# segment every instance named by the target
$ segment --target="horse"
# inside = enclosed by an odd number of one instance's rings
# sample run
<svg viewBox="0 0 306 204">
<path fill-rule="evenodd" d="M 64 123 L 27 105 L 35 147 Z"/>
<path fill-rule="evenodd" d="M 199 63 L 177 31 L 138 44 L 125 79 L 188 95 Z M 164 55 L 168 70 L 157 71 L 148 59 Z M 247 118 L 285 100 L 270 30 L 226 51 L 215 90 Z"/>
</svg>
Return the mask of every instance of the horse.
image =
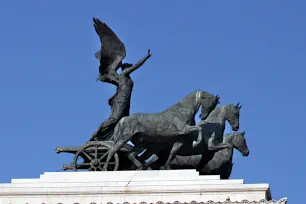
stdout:
<svg viewBox="0 0 306 204">
<path fill-rule="evenodd" d="M 113 155 L 130 140 L 135 145 L 132 151 L 128 154 L 128 158 L 136 165 L 137 169 L 142 169 L 143 165 L 135 157 L 148 146 L 152 147 L 151 144 L 157 142 L 161 148 L 163 142 L 171 142 L 175 137 L 179 137 L 177 133 L 182 133 L 190 129 L 194 131 L 198 128 L 194 126 L 195 122 L 194 118 L 201 105 L 201 115 L 205 118 L 213 111 L 219 102 L 220 96 L 216 96 L 204 91 L 199 90 L 191 93 L 186 96 L 174 105 L 167 109 L 159 113 L 149 114 L 140 113 L 129 116 L 123 117 L 117 124 L 114 131 L 114 142 L 110 150 L 109 150 L 107 159 L 102 170 L 107 170 L 108 164 Z M 191 138 L 195 140 L 197 138 Z"/>
<path fill-rule="evenodd" d="M 239 124 L 240 110 L 242 106 L 239 106 L 239 102 L 237 105 L 230 104 L 219 107 L 213 110 L 207 118 L 206 120 L 202 120 L 196 125 L 201 128 L 196 131 L 184 133 L 190 137 L 202 129 L 202 134 L 198 134 L 202 138 L 198 138 L 198 142 L 195 146 L 194 141 L 183 141 L 183 140 L 175 142 L 173 145 L 167 160 L 164 166 L 165 169 L 170 169 L 169 165 L 176 155 L 185 156 L 195 155 L 200 154 L 204 155 L 211 151 L 216 151 L 227 148 L 232 147 L 227 143 L 223 143 L 223 136 L 225 128 L 226 123 L 224 122 L 228 121 L 231 126 L 233 131 L 239 131 Z"/>
<path fill-rule="evenodd" d="M 199 169 L 200 173 L 200 174 L 211 175 L 220 175 L 221 179 L 228 179 L 231 173 L 233 163 L 232 162 L 233 154 L 233 150 L 234 148 L 241 152 L 242 156 L 248 157 L 247 156 L 249 155 L 249 151 L 245 138 L 245 132 L 241 132 L 243 133 L 233 133 L 223 139 L 225 143 L 230 143 L 232 144 L 232 148 L 228 148 L 218 151 L 214 153 L 212 159 L 211 159 L 207 162 L 205 162 L 205 164 L 203 168 Z"/>
<path fill-rule="evenodd" d="M 224 135 L 223 139 L 223 143 L 231 144 L 232 148 L 227 148 L 220 150 L 216 152 L 211 152 L 207 155 L 178 156 L 175 157 L 175 158 L 170 164 L 171 169 L 197 169 L 201 175 L 220 175 L 221 179 L 228 179 L 231 173 L 232 167 L 233 152 L 234 148 L 236 149 L 245 157 L 249 155 L 249 151 L 245 137 L 245 131 L 238 133 L 235 132 Z"/>
</svg>

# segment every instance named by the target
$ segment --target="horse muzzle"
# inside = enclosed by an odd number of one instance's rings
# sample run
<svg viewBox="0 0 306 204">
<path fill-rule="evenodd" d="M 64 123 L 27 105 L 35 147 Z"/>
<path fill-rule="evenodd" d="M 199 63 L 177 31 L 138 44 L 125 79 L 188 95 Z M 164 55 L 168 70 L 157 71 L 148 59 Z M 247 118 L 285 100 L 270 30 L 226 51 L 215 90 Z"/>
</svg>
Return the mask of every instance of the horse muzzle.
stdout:
<svg viewBox="0 0 306 204">
<path fill-rule="evenodd" d="M 233 132 L 234 131 L 238 131 L 239 129 L 239 125 L 232 127 Z"/>
<path fill-rule="evenodd" d="M 245 151 L 241 154 L 245 157 L 247 157 L 249 155 L 249 151 Z"/>
</svg>

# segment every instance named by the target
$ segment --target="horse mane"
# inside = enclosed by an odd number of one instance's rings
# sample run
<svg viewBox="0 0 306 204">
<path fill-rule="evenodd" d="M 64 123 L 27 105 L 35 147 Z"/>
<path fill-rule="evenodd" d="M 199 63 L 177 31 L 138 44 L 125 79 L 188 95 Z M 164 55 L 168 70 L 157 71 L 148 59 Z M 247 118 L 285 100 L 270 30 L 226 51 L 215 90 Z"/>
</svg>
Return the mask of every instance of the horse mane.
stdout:
<svg viewBox="0 0 306 204">
<path fill-rule="evenodd" d="M 209 115 L 206 119 L 205 121 L 210 122 L 216 121 L 215 120 L 218 116 L 223 108 L 224 107 L 226 107 L 224 106 L 226 105 L 215 108 Z"/>
<path fill-rule="evenodd" d="M 226 110 L 230 107 L 231 107 L 235 106 L 232 104 L 228 104 L 226 105 L 225 105 L 215 108 L 210 114 L 205 121 L 210 122 L 214 122 L 222 110 Z"/>
<path fill-rule="evenodd" d="M 205 95 L 214 96 L 210 93 L 205 91 L 199 90 L 195 91 L 195 92 L 199 91 L 203 94 Z"/>
<path fill-rule="evenodd" d="M 228 134 L 224 134 L 223 141 L 225 143 L 227 143 L 234 137 L 236 136 L 234 134 L 236 133 L 226 133 Z"/>
<path fill-rule="evenodd" d="M 205 91 L 200 90 L 196 90 L 187 95 L 176 104 L 184 104 L 185 102 L 186 101 L 190 99 L 190 98 L 195 96 L 197 92 L 201 92 L 201 98 L 204 96 L 205 99 L 208 95 L 210 97 L 214 97 L 213 95 Z"/>
<path fill-rule="evenodd" d="M 180 101 L 179 100 L 177 104 L 183 104 L 191 98 L 196 95 L 197 91 L 194 91 L 192 92 L 187 95 L 182 99 Z"/>
<path fill-rule="evenodd" d="M 194 91 L 192 92 L 187 95 L 184 96 L 186 97 L 182 97 L 184 98 L 178 101 L 178 102 L 167 109 L 164 111 L 167 111 L 171 109 L 177 109 L 178 107 L 182 107 L 184 103 L 185 105 L 186 101 L 189 101 L 190 99 L 191 98 L 195 95 L 197 91 Z"/>
<path fill-rule="evenodd" d="M 200 91 L 203 98 L 203 94 L 205 97 L 208 96 L 213 97 L 213 95 L 205 91 L 199 90 L 195 90 L 184 97 L 176 103 L 170 107 L 163 111 L 161 112 L 166 112 L 170 110 L 173 110 L 174 108 L 175 112 L 178 108 L 185 107 L 185 105 L 189 103 L 190 100 L 194 100 L 195 99 L 191 99 L 196 96 L 196 93 Z"/>
</svg>

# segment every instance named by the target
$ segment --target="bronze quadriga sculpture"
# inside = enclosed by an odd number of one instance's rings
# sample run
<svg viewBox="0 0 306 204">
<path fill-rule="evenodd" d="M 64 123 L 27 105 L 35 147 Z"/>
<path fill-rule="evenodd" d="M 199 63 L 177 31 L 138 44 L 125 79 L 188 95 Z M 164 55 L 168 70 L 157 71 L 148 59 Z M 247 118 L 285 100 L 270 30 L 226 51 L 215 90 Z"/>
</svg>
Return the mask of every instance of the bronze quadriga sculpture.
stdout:
<svg viewBox="0 0 306 204">
<path fill-rule="evenodd" d="M 147 114 L 143 113 L 130 115 L 130 101 L 134 83 L 130 75 L 144 64 L 152 56 L 149 49 L 147 55 L 134 65 L 129 63 L 123 63 L 126 53 L 125 46 L 114 32 L 104 23 L 94 17 L 94 27 L 101 41 L 101 49 L 95 55 L 100 62 L 98 81 L 109 83 L 117 87 L 116 93 L 108 101 L 112 111 L 110 117 L 101 124 L 86 144 L 76 147 L 56 147 L 57 154 L 63 152 L 74 154 L 74 158 L 71 164 L 63 165 L 64 170 L 72 170 L 85 169 L 91 171 L 111 171 L 135 169 L 139 170 L 154 169 L 176 169 L 195 168 L 202 174 L 220 174 L 222 178 L 228 178 L 231 172 L 232 164 L 232 153 L 234 148 L 238 149 L 246 157 L 249 153 L 243 133 L 235 133 L 224 135 L 225 121 L 229 122 L 233 131 L 239 131 L 239 118 L 241 106 L 230 104 L 216 108 L 219 103 L 219 96 L 201 90 L 193 91 L 168 109 L 154 114 Z M 195 116 L 201 107 L 201 121 L 196 125 Z M 121 69 L 120 75 L 116 72 Z M 129 144 L 130 140 L 134 145 Z"/>
</svg>

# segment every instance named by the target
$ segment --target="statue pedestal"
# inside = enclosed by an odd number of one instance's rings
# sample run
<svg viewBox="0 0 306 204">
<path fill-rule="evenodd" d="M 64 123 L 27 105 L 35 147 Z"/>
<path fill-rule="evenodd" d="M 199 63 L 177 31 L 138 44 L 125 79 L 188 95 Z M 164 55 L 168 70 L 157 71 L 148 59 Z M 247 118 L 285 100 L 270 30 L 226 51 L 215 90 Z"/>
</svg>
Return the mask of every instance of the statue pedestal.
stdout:
<svg viewBox="0 0 306 204">
<path fill-rule="evenodd" d="M 138 204 L 141 203 L 180 203 L 187 202 L 208 204 L 219 203 L 250 203 L 254 204 L 259 203 L 272 203 L 285 204 L 287 199 L 283 199 L 276 201 L 271 201 L 271 196 L 268 184 L 243 184 L 243 180 L 220 180 L 220 176 L 201 176 L 194 170 L 167 170 L 163 171 L 128 171 L 106 172 L 46 172 L 37 179 L 12 179 L 11 183 L 7 184 L 0 184 L 0 204 L 60 204 L 94 204 L 104 204 L 108 203 L 121 204 L 125 202 Z"/>
</svg>

